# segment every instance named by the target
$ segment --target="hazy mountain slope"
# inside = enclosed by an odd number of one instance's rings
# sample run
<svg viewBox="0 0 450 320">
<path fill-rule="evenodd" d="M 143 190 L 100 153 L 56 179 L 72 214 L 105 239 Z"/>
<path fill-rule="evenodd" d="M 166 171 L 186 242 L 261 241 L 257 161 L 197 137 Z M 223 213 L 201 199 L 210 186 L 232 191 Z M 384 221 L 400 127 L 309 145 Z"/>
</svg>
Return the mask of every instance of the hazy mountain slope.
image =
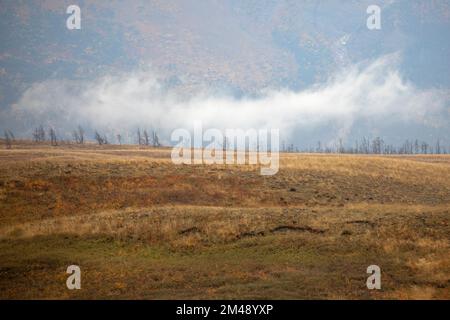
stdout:
<svg viewBox="0 0 450 320">
<path fill-rule="evenodd" d="M 372 1 L 315 0 L 207 1 L 78 1 L 82 11 L 82 30 L 67 30 L 65 25 L 68 15 L 64 12 L 71 1 L 12 1 L 0 0 L 0 110 L 6 110 L 17 101 L 32 84 L 49 80 L 86 80 L 138 70 L 150 70 L 155 73 L 163 89 L 170 89 L 189 96 L 198 91 L 220 91 L 236 96 L 257 95 L 265 88 L 300 90 L 325 83 L 330 76 L 357 63 L 365 64 L 390 53 L 398 53 L 401 57 L 399 71 L 404 78 L 419 88 L 437 88 L 448 92 L 450 87 L 450 42 L 448 35 L 450 24 L 450 1 L 389 0 L 380 2 L 382 9 L 382 30 L 373 31 L 366 29 L 367 7 Z M 404 131 L 417 131 L 415 126 Z M 368 130 L 362 128 L 360 134 L 366 134 Z M 443 133 L 450 131 L 447 125 Z"/>
</svg>

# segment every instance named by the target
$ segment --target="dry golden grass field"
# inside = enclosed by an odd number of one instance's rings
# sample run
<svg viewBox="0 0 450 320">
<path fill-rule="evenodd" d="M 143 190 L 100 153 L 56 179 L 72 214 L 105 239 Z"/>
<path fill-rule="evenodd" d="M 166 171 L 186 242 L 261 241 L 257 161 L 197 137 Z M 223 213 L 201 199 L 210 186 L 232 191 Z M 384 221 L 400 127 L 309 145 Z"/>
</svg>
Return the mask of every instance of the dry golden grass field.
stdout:
<svg viewBox="0 0 450 320">
<path fill-rule="evenodd" d="M 274 176 L 261 176 L 256 166 L 173 165 L 169 149 L 140 148 L 136 146 L 58 146 L 23 144 L 0 151 L 0 298 L 113 299 L 123 298 L 154 299 L 219 299 L 450 299 L 450 156 L 389 156 L 281 154 L 279 173 Z M 380 265 L 382 272 L 382 290 L 368 290 L 366 268 L 372 264 Z M 71 263 L 81 267 L 81 290 L 68 290 L 66 269 Z"/>
</svg>

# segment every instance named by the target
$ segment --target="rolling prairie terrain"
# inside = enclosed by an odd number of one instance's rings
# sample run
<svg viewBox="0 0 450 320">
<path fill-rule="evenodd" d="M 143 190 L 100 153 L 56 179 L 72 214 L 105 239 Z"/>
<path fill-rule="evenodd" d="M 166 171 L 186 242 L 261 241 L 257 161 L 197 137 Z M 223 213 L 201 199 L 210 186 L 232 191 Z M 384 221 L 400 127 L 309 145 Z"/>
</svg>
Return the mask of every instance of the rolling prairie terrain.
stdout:
<svg viewBox="0 0 450 320">
<path fill-rule="evenodd" d="M 0 150 L 0 299 L 26 298 L 89 299 L 97 298 L 190 299 L 255 299 L 362 299 L 450 299 L 450 155 L 388 156 L 297 154 L 280 154 L 280 171 L 275 176 L 261 176 L 258 166 L 174 165 L 170 158 L 170 149 L 127 146 L 64 145 L 55 147 L 22 143 L 9 150 Z M 73 264 L 81 266 L 82 290 L 66 289 L 66 267 Z M 367 266 L 380 265 L 382 272 L 382 290 L 367 290 Z"/>
</svg>

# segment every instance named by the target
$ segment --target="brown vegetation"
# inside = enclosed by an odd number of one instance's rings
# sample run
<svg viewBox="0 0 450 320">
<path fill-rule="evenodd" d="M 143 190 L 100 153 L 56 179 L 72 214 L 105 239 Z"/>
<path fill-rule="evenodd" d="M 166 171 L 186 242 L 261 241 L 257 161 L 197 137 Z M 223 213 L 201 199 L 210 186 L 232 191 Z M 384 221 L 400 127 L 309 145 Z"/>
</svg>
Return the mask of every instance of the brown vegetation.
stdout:
<svg viewBox="0 0 450 320">
<path fill-rule="evenodd" d="M 450 207 L 450 156 L 388 156 L 283 154 L 279 171 L 276 176 L 260 176 L 257 166 L 175 166 L 170 162 L 170 149 L 142 147 L 86 144 L 50 146 L 21 143 L 14 149 L 0 151 L 0 294 L 2 298 L 392 298 L 450 298 L 450 277 L 449 215 Z M 65 268 L 70 264 L 79 264 L 82 270 L 82 290 L 70 291 L 65 287 Z M 382 268 L 382 291 L 370 291 L 365 287 L 366 267 L 375 263 Z"/>
</svg>

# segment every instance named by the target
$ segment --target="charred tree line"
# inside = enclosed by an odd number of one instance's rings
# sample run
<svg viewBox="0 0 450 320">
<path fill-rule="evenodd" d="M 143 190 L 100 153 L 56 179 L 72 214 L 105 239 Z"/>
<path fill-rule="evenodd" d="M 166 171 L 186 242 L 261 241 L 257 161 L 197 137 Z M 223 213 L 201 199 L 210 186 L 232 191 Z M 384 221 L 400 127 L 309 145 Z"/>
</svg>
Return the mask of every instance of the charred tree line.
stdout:
<svg viewBox="0 0 450 320">
<path fill-rule="evenodd" d="M 34 129 L 33 136 L 33 141 L 36 142 L 42 142 L 46 140 L 46 134 L 43 126 L 42 125 Z"/>
<path fill-rule="evenodd" d="M 325 145 L 319 140 L 316 146 L 300 150 L 293 145 L 282 142 L 281 147 L 281 152 L 296 152 L 319 153 L 331 153 L 354 154 L 436 154 L 450 154 L 450 146 L 444 146 L 441 140 L 439 139 L 433 144 L 416 139 L 406 140 L 400 145 L 396 146 L 385 142 L 382 138 L 378 137 L 371 139 L 365 137 L 358 141 L 355 141 L 352 146 L 346 146 L 342 139 L 331 145 Z"/>
<path fill-rule="evenodd" d="M 364 137 L 356 141 L 351 145 L 345 144 L 342 139 L 332 144 L 324 144 L 320 141 L 313 147 L 299 149 L 291 143 L 281 142 L 280 151 L 291 153 L 297 152 L 310 153 L 330 153 L 353 154 L 446 154 L 450 154 L 450 145 L 445 145 L 440 138 L 432 144 L 416 139 L 407 139 L 400 145 L 395 145 L 385 142 L 380 136 L 372 139 Z M 81 144 L 85 144 L 87 140 L 85 130 L 79 125 L 72 133 L 72 140 L 70 141 L 59 139 L 56 130 L 51 127 L 46 130 L 41 124 L 32 131 L 32 140 L 37 143 L 49 141 L 52 146 L 57 146 L 59 142 Z M 155 130 L 149 130 L 138 128 L 135 135 L 134 143 L 145 146 L 161 147 L 159 136 Z M 122 134 L 117 134 L 112 137 L 113 142 L 105 135 L 94 129 L 93 139 L 98 145 L 119 144 L 120 146 L 124 142 Z M 6 148 L 10 150 L 16 139 L 11 130 L 4 130 L 3 135 L 3 140 Z M 225 151 L 228 146 L 228 142 L 225 136 L 222 146 Z M 128 138 L 124 143 L 130 143 L 130 138 L 127 133 Z M 257 149 L 259 152 L 259 145 Z"/>
<path fill-rule="evenodd" d="M 147 130 L 144 129 L 142 132 L 139 127 L 136 134 L 137 140 L 137 144 L 140 145 L 151 146 L 156 147 L 160 147 L 161 145 L 157 132 L 153 130 L 149 134 Z M 98 145 L 103 145 L 110 144 L 110 142 L 105 134 L 101 134 L 95 129 L 94 138 Z M 123 141 L 123 136 L 120 134 L 116 134 L 115 137 L 116 141 L 114 142 L 117 144 L 122 145 Z M 77 131 L 80 132 L 80 129 Z"/>
<path fill-rule="evenodd" d="M 32 136 L 32 141 L 37 143 L 49 141 L 53 146 L 57 146 L 59 142 L 81 144 L 85 144 L 87 140 L 87 136 L 85 131 L 82 126 L 78 126 L 75 130 L 72 131 L 71 136 L 72 136 L 70 141 L 59 139 L 55 129 L 51 127 L 46 131 L 43 125 L 41 125 L 33 129 Z M 137 132 L 137 145 L 143 145 L 157 147 L 161 146 L 159 135 L 155 130 L 147 131 L 146 129 L 142 130 L 138 127 Z M 115 144 L 111 142 L 107 135 L 95 129 L 92 138 L 98 145 Z M 7 148 L 11 148 L 11 145 L 14 140 L 14 136 L 11 131 L 5 129 L 4 134 L 5 143 Z M 115 134 L 116 144 L 122 145 L 123 141 L 123 136 L 120 134 Z M 114 141 L 114 135 L 112 139 Z"/>
<path fill-rule="evenodd" d="M 33 141 L 36 142 L 42 142 L 46 141 L 47 134 L 43 126 L 42 125 L 40 126 L 35 128 L 32 134 Z M 52 146 L 54 146 L 58 145 L 58 141 L 55 129 L 51 127 L 50 127 L 48 131 L 48 136 Z"/>
<path fill-rule="evenodd" d="M 137 133 L 137 141 L 139 145 L 145 145 L 149 146 L 150 145 L 154 147 L 158 147 L 161 146 L 158 135 L 156 131 L 152 130 L 149 135 L 146 129 L 142 131 L 142 134 L 140 128 L 138 128 Z"/>
</svg>

